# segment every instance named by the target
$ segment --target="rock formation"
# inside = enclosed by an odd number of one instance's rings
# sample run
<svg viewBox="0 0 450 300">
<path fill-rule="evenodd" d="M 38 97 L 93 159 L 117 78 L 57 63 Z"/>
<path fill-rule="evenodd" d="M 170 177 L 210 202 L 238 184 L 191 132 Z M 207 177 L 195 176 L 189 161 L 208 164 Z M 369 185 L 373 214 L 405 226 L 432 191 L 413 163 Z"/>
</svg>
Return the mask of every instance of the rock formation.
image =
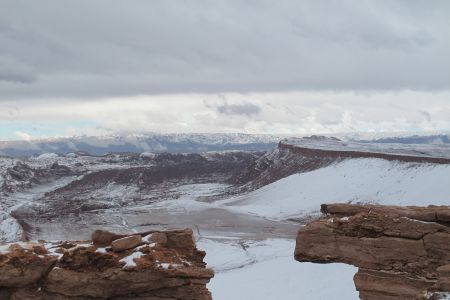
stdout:
<svg viewBox="0 0 450 300">
<path fill-rule="evenodd" d="M 408 207 L 365 205 L 331 204 L 322 206 L 322 212 L 327 215 L 323 218 L 315 221 L 301 228 L 298 233 L 295 254 L 296 261 L 305 262 L 327 263 L 338 262 L 351 264 L 360 268 L 354 277 L 355 286 L 359 293 L 361 299 L 372 300 L 417 299 L 439 299 L 450 290 L 450 206 Z"/>
<path fill-rule="evenodd" d="M 0 246 L 0 300 L 13 300 L 44 299 L 57 300 L 107 299 L 122 300 L 130 299 L 153 300 L 208 300 L 213 298 L 205 286 L 213 276 L 213 271 L 207 268 L 203 260 L 205 253 L 196 248 L 191 229 L 185 230 L 156 231 L 130 235 L 119 235 L 103 231 L 95 231 L 92 242 L 24 243 L 9 244 Z"/>
</svg>

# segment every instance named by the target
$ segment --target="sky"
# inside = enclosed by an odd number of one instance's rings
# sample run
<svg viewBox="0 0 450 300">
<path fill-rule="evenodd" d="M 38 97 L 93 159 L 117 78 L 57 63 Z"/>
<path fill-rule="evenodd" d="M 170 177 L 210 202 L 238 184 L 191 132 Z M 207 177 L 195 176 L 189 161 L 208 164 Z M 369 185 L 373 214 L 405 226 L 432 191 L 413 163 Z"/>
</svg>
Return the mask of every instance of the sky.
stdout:
<svg viewBox="0 0 450 300">
<path fill-rule="evenodd" d="M 231 132 L 295 134 L 299 135 L 336 132 L 450 131 L 450 1 L 326 0 L 216 0 L 132 0 L 122 1 L 96 0 L 85 1 L 75 0 L 0 0 L 0 140 L 23 139 L 58 136 L 158 132 Z"/>
</svg>

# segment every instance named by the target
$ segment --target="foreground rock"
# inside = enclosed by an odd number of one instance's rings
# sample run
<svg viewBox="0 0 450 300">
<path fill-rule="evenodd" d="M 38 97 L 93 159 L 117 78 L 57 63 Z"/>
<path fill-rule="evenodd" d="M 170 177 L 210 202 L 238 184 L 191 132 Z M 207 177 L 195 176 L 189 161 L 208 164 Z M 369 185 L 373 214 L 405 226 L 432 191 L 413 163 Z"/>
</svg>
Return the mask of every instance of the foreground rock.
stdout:
<svg viewBox="0 0 450 300">
<path fill-rule="evenodd" d="M 313 222 L 300 229 L 298 233 L 295 254 L 296 260 L 303 262 L 329 263 L 336 262 L 351 264 L 357 266 L 359 270 L 354 278 L 355 285 L 360 294 L 360 298 L 369 300 L 398 299 L 438 299 L 450 290 L 450 207 L 445 206 L 415 207 L 399 207 L 391 206 L 332 204 L 322 206 L 322 212 L 326 214 L 325 218 Z"/>
<path fill-rule="evenodd" d="M 167 231 L 149 232 L 127 236 L 114 234 L 103 231 L 96 231 L 93 236 L 94 242 L 28 243 L 19 243 L 0 246 L 0 300 L 33 299 L 71 300 L 92 299 L 109 299 L 176 300 L 180 299 L 199 300 L 211 299 L 211 295 L 205 286 L 213 276 L 213 270 L 207 269 L 203 259 L 206 253 L 196 248 L 191 229 Z M 107 239 L 110 244 L 105 246 Z M 111 243 L 117 246 L 112 248 Z"/>
</svg>

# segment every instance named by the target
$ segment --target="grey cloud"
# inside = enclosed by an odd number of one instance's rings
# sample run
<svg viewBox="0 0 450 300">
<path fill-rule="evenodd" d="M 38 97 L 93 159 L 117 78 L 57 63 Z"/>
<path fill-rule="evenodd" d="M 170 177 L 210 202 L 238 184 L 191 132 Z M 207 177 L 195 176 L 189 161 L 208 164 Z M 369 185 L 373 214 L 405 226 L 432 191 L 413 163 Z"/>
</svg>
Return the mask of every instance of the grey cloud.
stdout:
<svg viewBox="0 0 450 300">
<path fill-rule="evenodd" d="M 287 91 L 306 90 L 355 90 L 359 91 L 388 90 L 450 90 L 450 62 L 447 58 L 450 45 L 450 1 L 370 1 L 350 0 L 346 1 L 248 0 L 189 1 L 157 0 L 152 1 L 132 0 L 124 2 L 101 0 L 84 1 L 72 0 L 44 0 L 38 1 L 16 0 L 3 0 L 0 15 L 0 59 L 11 61 L 8 68 L 2 68 L 0 76 L 0 99 L 67 98 L 86 98 L 168 93 L 206 93 Z M 17 82 L 28 83 L 21 86 Z"/>
<path fill-rule="evenodd" d="M 0 84 L 2 81 L 5 82 L 27 84 L 34 83 L 37 79 L 37 75 L 35 71 L 31 68 L 18 62 L 14 62 L 0 57 Z M 0 88 L 1 90 L 1 85 Z"/>
<path fill-rule="evenodd" d="M 419 112 L 422 116 L 426 118 L 427 122 L 431 122 L 432 118 L 431 119 L 431 115 L 428 111 L 422 110 L 419 111 Z"/>
<path fill-rule="evenodd" d="M 225 102 L 225 103 L 216 107 L 216 109 L 219 113 L 223 114 L 234 115 L 244 115 L 249 116 L 258 114 L 261 110 L 259 106 L 256 105 L 251 103 L 235 104 L 229 104 Z"/>
<path fill-rule="evenodd" d="M 206 107 L 214 110 L 218 113 L 224 115 L 242 115 L 250 117 L 258 114 L 261 112 L 261 108 L 257 105 L 253 103 L 249 102 L 245 102 L 237 103 L 230 104 L 223 96 L 219 97 L 222 99 L 219 103 L 204 101 Z"/>
<path fill-rule="evenodd" d="M 2 81 L 16 83 L 28 84 L 32 83 L 36 81 L 36 78 L 34 74 L 25 72 L 20 72 L 22 71 L 16 69 L 11 71 L 5 70 L 0 70 L 0 82 Z"/>
<path fill-rule="evenodd" d="M 14 119 L 20 116 L 20 108 L 14 105 L 6 104 L 0 104 L 0 121 L 3 120 Z"/>
</svg>

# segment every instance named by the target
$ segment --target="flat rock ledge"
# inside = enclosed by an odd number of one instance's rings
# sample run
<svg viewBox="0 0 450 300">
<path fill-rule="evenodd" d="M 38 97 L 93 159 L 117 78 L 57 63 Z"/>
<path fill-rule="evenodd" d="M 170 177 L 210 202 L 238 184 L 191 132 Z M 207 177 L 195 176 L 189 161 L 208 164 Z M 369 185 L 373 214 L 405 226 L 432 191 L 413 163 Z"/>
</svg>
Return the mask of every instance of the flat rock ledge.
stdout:
<svg viewBox="0 0 450 300">
<path fill-rule="evenodd" d="M 295 254 L 295 260 L 302 262 L 329 263 L 336 262 L 350 264 L 359 268 L 353 279 L 361 299 L 370 300 L 421 299 L 450 299 L 450 273 L 450 206 L 408 207 L 369 205 L 331 204 L 323 204 L 321 208 L 324 217 L 308 224 L 300 229 L 297 236 Z"/>
<path fill-rule="evenodd" d="M 129 299 L 152 300 L 209 300 L 213 298 L 205 286 L 215 274 L 203 261 L 205 252 L 197 250 L 191 229 L 180 230 L 154 231 L 124 235 L 98 230 L 93 233 L 91 241 L 61 242 L 24 242 L 0 245 L 0 300 L 63 300 L 104 299 L 125 300 Z"/>
</svg>

